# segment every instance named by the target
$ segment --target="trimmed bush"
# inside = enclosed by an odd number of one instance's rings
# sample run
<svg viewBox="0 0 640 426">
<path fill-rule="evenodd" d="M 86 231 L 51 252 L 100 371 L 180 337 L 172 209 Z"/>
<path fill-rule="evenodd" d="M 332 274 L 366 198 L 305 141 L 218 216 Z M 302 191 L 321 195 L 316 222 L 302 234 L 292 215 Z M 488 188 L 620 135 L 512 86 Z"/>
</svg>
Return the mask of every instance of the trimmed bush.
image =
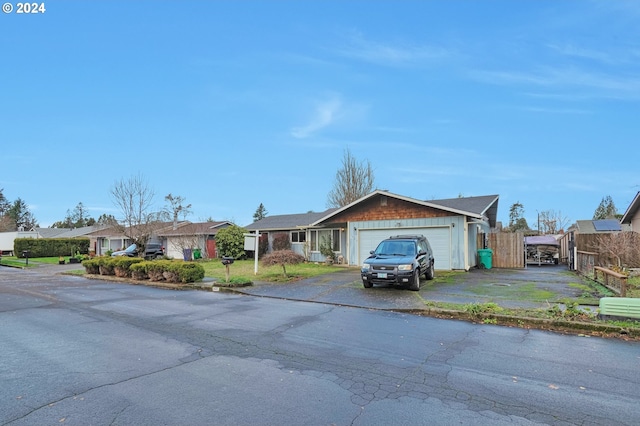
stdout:
<svg viewBox="0 0 640 426">
<path fill-rule="evenodd" d="M 101 258 L 96 258 L 98 259 L 99 271 L 100 275 L 115 275 L 114 267 L 116 258 L 110 257 L 99 257 Z"/>
<path fill-rule="evenodd" d="M 85 272 L 88 274 L 99 274 L 99 257 L 95 257 L 97 258 L 82 261 L 82 266 L 85 267 Z"/>
<path fill-rule="evenodd" d="M 125 278 L 128 277 L 132 277 L 131 273 L 130 268 L 133 264 L 139 263 L 145 260 L 141 258 L 137 258 L 122 256 L 114 258 L 114 271 L 116 276 Z"/>
<path fill-rule="evenodd" d="M 132 264 L 129 269 L 131 273 L 131 277 L 136 280 L 145 280 L 150 279 L 147 272 L 147 268 L 149 261 L 143 261 L 138 263 Z"/>
<path fill-rule="evenodd" d="M 118 257 L 97 257 L 93 259 L 84 261 L 83 265 L 88 273 L 107 275 L 114 275 L 125 278 L 131 278 L 137 280 L 148 280 L 156 282 L 185 283 L 195 282 L 203 279 L 205 274 L 203 266 L 198 263 L 192 262 L 186 262 L 179 260 L 160 260 L 146 261 L 140 258 Z"/>
<path fill-rule="evenodd" d="M 77 252 L 83 254 L 89 252 L 90 240 L 86 238 L 16 238 L 14 241 L 14 252 L 17 257 L 23 257 L 22 252 L 26 250 L 29 251 L 29 257 L 52 257 L 64 255 L 74 256 Z"/>
<path fill-rule="evenodd" d="M 178 278 L 181 283 L 187 283 L 199 281 L 203 279 L 205 274 L 205 271 L 203 266 L 197 263 L 185 262 L 179 265 L 178 272 Z"/>
</svg>

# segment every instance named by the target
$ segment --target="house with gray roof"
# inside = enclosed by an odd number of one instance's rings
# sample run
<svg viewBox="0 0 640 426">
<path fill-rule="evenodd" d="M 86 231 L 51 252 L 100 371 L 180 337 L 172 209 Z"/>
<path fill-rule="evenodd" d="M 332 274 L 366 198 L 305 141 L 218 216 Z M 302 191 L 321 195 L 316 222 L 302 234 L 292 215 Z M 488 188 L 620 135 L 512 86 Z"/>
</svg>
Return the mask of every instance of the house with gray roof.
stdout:
<svg viewBox="0 0 640 426">
<path fill-rule="evenodd" d="M 624 225 L 628 226 L 628 230 L 640 233 L 640 192 L 638 192 L 628 207 L 620 221 Z"/>
<path fill-rule="evenodd" d="M 488 233 L 496 224 L 499 195 L 493 195 L 424 201 L 381 190 L 377 190 L 343 207 L 319 213 L 284 215 L 267 217 L 246 227 L 250 231 L 258 231 L 272 242 L 272 233 L 289 233 L 293 250 L 303 255 L 311 261 L 325 261 L 320 252 L 320 245 L 329 240 L 336 255 L 350 265 L 360 265 L 381 240 L 393 235 L 408 234 L 422 234 L 428 238 L 434 251 L 436 270 L 468 270 L 477 265 L 477 238 L 479 233 Z"/>
</svg>

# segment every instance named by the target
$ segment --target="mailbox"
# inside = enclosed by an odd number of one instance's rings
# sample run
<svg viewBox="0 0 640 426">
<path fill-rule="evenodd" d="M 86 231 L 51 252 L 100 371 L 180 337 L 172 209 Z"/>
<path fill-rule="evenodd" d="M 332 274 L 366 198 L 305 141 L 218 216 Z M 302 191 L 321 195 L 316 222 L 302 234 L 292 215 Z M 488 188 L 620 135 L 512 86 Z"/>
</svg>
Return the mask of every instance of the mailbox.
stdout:
<svg viewBox="0 0 640 426">
<path fill-rule="evenodd" d="M 223 256 L 221 261 L 223 265 L 229 265 L 234 263 L 234 258 L 232 257 Z"/>
</svg>

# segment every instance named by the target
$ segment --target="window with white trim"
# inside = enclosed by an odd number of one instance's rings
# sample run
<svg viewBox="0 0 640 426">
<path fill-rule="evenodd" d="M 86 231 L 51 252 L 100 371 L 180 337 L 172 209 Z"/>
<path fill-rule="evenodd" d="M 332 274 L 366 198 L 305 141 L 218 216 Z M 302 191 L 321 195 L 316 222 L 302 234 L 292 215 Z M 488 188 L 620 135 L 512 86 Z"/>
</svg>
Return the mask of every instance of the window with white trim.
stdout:
<svg viewBox="0 0 640 426">
<path fill-rule="evenodd" d="M 291 234 L 291 243 L 302 243 L 306 242 L 306 231 L 292 231 Z"/>
<path fill-rule="evenodd" d="M 316 230 L 310 230 L 310 245 L 311 251 L 320 252 L 320 246 L 326 241 L 330 239 L 332 246 L 333 251 L 338 252 L 340 251 L 340 229 L 320 229 Z"/>
</svg>

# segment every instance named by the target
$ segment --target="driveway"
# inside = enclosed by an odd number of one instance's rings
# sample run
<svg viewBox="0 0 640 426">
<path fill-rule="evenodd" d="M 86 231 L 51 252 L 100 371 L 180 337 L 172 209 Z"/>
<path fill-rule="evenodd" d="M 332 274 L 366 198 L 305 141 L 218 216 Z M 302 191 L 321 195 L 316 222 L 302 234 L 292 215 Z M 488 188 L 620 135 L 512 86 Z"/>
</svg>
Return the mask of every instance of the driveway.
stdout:
<svg viewBox="0 0 640 426">
<path fill-rule="evenodd" d="M 550 303 L 565 298 L 576 298 L 582 294 L 582 290 L 569 286 L 582 280 L 577 275 L 567 270 L 566 266 L 556 266 L 547 265 L 519 270 L 502 269 L 480 270 L 473 270 L 452 275 L 446 282 L 421 280 L 421 291 L 415 292 L 391 286 L 376 286 L 365 290 L 360 279 L 359 269 L 353 268 L 292 283 L 281 284 L 254 282 L 253 286 L 233 289 L 235 291 L 256 296 L 268 297 L 380 309 L 423 309 L 428 301 L 460 304 L 492 302 L 506 308 L 533 308 L 548 307 Z M 522 290 L 536 296 L 536 300 L 522 300 Z"/>
<path fill-rule="evenodd" d="M 421 280 L 421 288 L 419 292 L 411 291 L 393 286 L 376 286 L 366 290 L 361 283 L 359 268 L 349 267 L 337 272 L 289 283 L 272 283 L 256 281 L 252 286 L 227 289 L 238 293 L 256 296 L 377 309 L 400 310 L 417 310 L 424 309 L 427 302 L 453 303 L 457 304 L 482 303 L 495 303 L 505 308 L 545 308 L 564 298 L 578 298 L 583 293 L 581 289 L 569 286 L 573 283 L 580 283 L 582 279 L 563 265 L 530 266 L 526 269 L 496 269 L 484 270 L 474 269 L 449 275 L 446 280 L 438 280 L 438 270 L 434 281 Z M 79 269 L 77 265 L 42 265 L 37 271 L 47 273 L 56 273 Z M 536 300 L 526 300 L 521 294 L 525 289 L 528 294 L 536 296 Z"/>
</svg>

